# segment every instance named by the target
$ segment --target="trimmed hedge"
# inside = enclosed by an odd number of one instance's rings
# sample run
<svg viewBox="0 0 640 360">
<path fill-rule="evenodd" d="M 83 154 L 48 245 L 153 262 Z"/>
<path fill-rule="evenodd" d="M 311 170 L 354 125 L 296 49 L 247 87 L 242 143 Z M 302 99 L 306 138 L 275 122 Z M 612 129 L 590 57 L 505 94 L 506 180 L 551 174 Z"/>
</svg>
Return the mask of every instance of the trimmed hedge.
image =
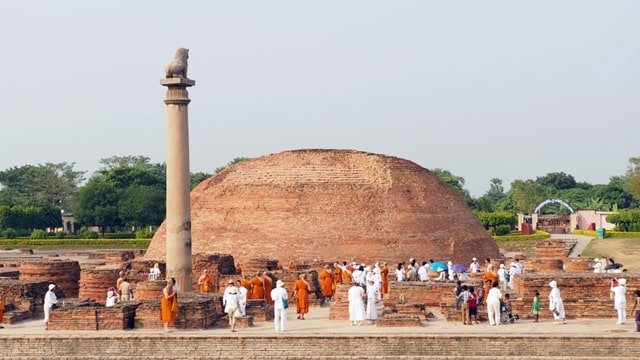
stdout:
<svg viewBox="0 0 640 360">
<path fill-rule="evenodd" d="M 551 237 L 550 233 L 539 230 L 537 230 L 535 234 L 531 235 L 513 235 L 497 236 L 493 236 L 494 241 L 512 241 L 535 240 L 541 240 L 546 239 Z"/>
<path fill-rule="evenodd" d="M 73 246 L 82 245 L 95 245 L 116 246 L 125 245 L 129 247 L 133 246 L 137 248 L 148 247 L 151 241 L 150 239 L 97 239 L 99 240 L 91 239 L 71 239 L 67 238 L 63 239 L 37 239 L 20 238 L 16 239 L 0 239 L 0 245 L 2 246 L 21 247 L 50 245 L 55 246 L 62 246 L 60 247 L 75 245 Z"/>
</svg>

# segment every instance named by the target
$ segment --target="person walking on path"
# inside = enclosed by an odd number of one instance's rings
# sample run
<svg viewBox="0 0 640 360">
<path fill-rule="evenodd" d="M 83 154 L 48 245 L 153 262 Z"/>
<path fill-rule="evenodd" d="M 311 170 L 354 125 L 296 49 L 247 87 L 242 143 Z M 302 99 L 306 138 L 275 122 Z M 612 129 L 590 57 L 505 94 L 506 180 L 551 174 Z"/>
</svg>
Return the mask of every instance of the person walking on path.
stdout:
<svg viewBox="0 0 640 360">
<path fill-rule="evenodd" d="M 566 324 L 566 320 L 565 311 L 563 304 L 563 302 L 560 291 L 557 286 L 557 282 L 554 280 L 549 283 L 549 285 L 552 289 L 549 295 L 549 309 L 553 312 L 554 320 L 555 320 L 554 324 L 560 324 L 561 319 L 563 324 Z"/>
<path fill-rule="evenodd" d="M 615 285 L 612 279 L 612 284 L 611 291 L 614 295 L 614 308 L 617 312 L 618 320 L 615 325 L 622 325 L 626 323 L 626 308 L 627 304 L 626 299 L 626 279 L 622 278 L 617 280 L 617 285 Z"/>
<path fill-rule="evenodd" d="M 499 288 L 499 282 L 493 282 L 492 286 L 487 295 L 486 300 L 487 309 L 490 325 L 494 326 L 496 325 L 500 325 L 500 302 L 502 298 L 502 293 Z"/>
<path fill-rule="evenodd" d="M 306 280 L 306 273 L 299 274 L 299 278 L 294 284 L 292 296 L 296 301 L 296 305 L 297 319 L 304 320 L 304 315 L 309 312 L 309 292 L 312 290 L 309 284 Z"/>
<path fill-rule="evenodd" d="M 236 319 L 237 315 L 236 310 L 239 309 L 238 295 L 238 291 L 234 284 L 234 280 L 230 279 L 223 295 L 224 312 L 228 314 L 229 323 L 231 330 L 231 332 L 235 332 L 236 323 Z"/>
<path fill-rule="evenodd" d="M 534 317 L 534 322 L 539 322 L 540 306 L 540 300 L 539 295 L 540 295 L 538 290 L 535 290 L 532 305 L 531 312 Z"/>
<path fill-rule="evenodd" d="M 362 326 L 365 316 L 364 302 L 363 300 L 365 297 L 365 292 L 363 288 L 358 284 L 354 284 L 348 291 L 349 311 L 349 318 L 352 326 L 358 325 Z"/>
<path fill-rule="evenodd" d="M 284 332 L 286 323 L 286 309 L 288 306 L 288 301 L 287 292 L 284 287 L 285 283 L 281 280 L 277 280 L 276 284 L 276 288 L 272 289 L 270 295 L 273 300 L 274 304 L 274 318 L 275 332 L 279 331 Z"/>
<path fill-rule="evenodd" d="M 45 330 L 48 330 L 48 326 L 50 315 L 53 309 L 53 305 L 57 304 L 57 298 L 54 292 L 55 284 L 50 284 L 44 298 L 44 313 L 45 317 L 44 320 L 45 326 Z"/>
</svg>

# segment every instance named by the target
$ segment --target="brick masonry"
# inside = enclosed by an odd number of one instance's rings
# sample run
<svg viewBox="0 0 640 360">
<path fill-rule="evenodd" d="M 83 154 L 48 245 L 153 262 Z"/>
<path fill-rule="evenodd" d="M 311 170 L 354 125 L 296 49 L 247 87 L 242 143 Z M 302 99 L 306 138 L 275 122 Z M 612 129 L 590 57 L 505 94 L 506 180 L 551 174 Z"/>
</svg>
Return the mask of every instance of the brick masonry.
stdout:
<svg viewBox="0 0 640 360">
<path fill-rule="evenodd" d="M 500 256 L 497 246 L 457 193 L 437 176 L 417 164 L 395 157 L 345 150 L 298 150 L 264 156 L 239 163 L 200 183 L 191 193 L 193 253 L 228 253 L 242 263 L 257 257 L 277 259 L 283 263 L 313 263 L 319 259 L 333 261 L 353 258 L 369 263 L 386 260 L 391 263 L 417 256 L 466 262 L 474 256 L 481 258 Z M 164 260 L 166 230 L 163 224 L 156 233 L 145 256 L 146 260 Z"/>
</svg>

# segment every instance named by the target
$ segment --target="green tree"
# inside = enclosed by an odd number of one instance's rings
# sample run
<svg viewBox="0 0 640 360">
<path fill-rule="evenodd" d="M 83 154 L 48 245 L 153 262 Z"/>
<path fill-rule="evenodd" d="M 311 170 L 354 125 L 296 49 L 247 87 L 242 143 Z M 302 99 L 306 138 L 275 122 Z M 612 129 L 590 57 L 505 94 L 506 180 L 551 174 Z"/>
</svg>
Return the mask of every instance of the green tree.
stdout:
<svg viewBox="0 0 640 360">
<path fill-rule="evenodd" d="M 626 172 L 625 176 L 624 189 L 632 195 L 634 199 L 640 201 L 640 157 L 633 157 L 629 159 L 629 166 Z"/>
<path fill-rule="evenodd" d="M 462 177 L 454 175 L 448 170 L 437 168 L 430 171 L 438 176 L 445 182 L 454 188 L 467 204 L 470 208 L 475 208 L 475 202 L 470 195 L 469 191 L 464 188 L 465 183 L 465 179 Z"/>
<path fill-rule="evenodd" d="M 198 172 L 196 173 L 191 173 L 190 176 L 190 188 L 192 189 L 196 186 L 201 182 L 211 177 L 213 175 L 206 173 L 202 172 Z"/>
<path fill-rule="evenodd" d="M 125 226 L 129 226 L 138 228 L 150 225 L 160 225 L 164 219 L 166 211 L 166 192 L 161 188 L 155 186 L 143 185 L 132 185 L 120 191 L 118 203 L 118 217 L 123 221 Z"/>
<path fill-rule="evenodd" d="M 554 172 L 541 177 L 536 178 L 536 182 L 544 187 L 550 187 L 554 189 L 559 190 L 570 189 L 576 187 L 576 182 L 573 176 L 566 174 L 563 172 Z"/>
<path fill-rule="evenodd" d="M 525 214 L 531 214 L 537 205 L 541 203 L 546 198 L 546 189 L 540 184 L 532 180 L 514 180 L 511 184 L 510 196 L 514 206 L 514 210 L 517 212 L 521 212 Z"/>
<path fill-rule="evenodd" d="M 94 177 L 79 191 L 79 202 L 74 214 L 78 222 L 86 226 L 98 226 L 103 234 L 107 227 L 121 226 L 123 223 L 118 216 L 118 195 L 116 187 L 113 184 L 106 181 L 101 177 Z"/>
</svg>

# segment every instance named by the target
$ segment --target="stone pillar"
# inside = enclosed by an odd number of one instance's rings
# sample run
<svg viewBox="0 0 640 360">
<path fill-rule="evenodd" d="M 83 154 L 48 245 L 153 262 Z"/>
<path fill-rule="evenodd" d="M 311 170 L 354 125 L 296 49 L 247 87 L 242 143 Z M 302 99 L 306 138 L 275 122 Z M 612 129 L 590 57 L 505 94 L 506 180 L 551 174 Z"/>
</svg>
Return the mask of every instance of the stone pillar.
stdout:
<svg viewBox="0 0 640 360">
<path fill-rule="evenodd" d="M 167 278 L 175 278 L 182 292 L 193 292 L 192 271 L 192 252 L 190 198 L 189 136 L 188 131 L 188 105 L 190 101 L 187 88 L 195 85 L 195 81 L 189 79 L 172 77 L 160 80 L 161 85 L 168 87 L 165 102 L 167 106 L 167 135 L 166 184 L 166 252 Z"/>
</svg>

